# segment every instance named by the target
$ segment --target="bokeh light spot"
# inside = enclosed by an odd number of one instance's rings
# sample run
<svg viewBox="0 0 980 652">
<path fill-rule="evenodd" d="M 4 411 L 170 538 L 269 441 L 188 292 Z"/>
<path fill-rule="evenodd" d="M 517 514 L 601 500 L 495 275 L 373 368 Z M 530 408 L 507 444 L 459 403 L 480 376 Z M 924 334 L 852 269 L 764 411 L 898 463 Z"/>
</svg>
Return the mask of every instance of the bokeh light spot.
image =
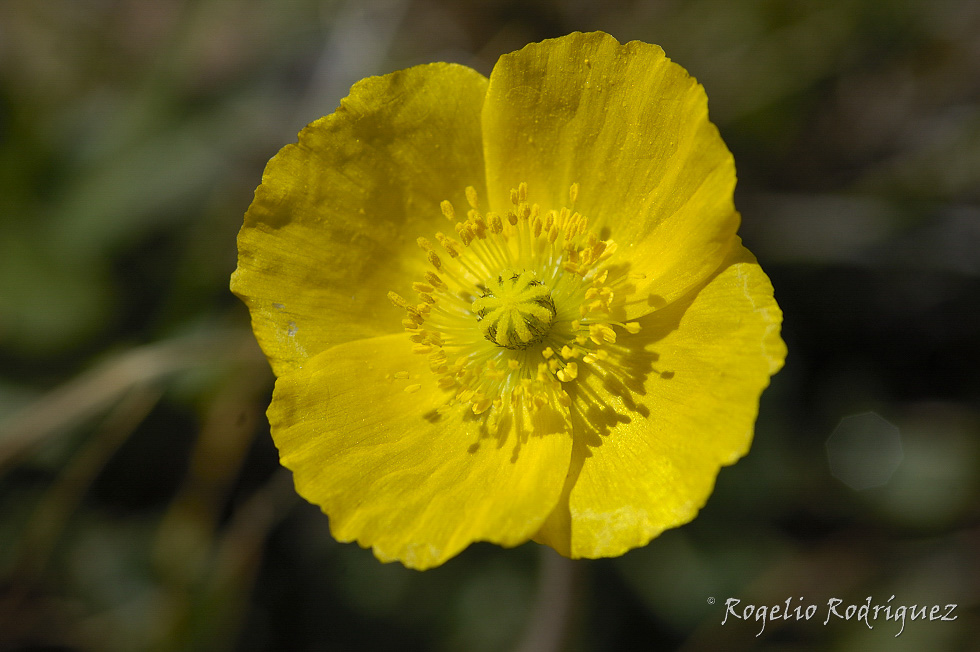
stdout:
<svg viewBox="0 0 980 652">
<path fill-rule="evenodd" d="M 904 458 L 900 432 L 897 427 L 874 412 L 868 412 L 844 417 L 826 441 L 827 458 L 831 474 L 852 489 L 861 490 L 882 486 L 888 482 Z"/>
</svg>

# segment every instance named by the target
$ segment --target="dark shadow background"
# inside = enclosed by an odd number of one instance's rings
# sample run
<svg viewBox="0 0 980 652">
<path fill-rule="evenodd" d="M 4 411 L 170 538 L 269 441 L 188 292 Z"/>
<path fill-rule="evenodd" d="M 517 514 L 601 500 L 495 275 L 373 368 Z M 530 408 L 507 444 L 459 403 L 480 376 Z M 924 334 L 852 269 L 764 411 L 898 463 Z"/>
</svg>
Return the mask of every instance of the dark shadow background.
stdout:
<svg viewBox="0 0 980 652">
<path fill-rule="evenodd" d="M 543 553 L 535 543 L 511 551 L 477 544 L 441 568 L 422 573 L 376 562 L 369 552 L 331 540 L 325 518 L 294 495 L 289 477 L 280 472 L 264 416 L 273 379 L 252 338 L 245 308 L 227 291 L 238 229 L 266 161 L 307 123 L 333 110 L 355 80 L 424 62 L 454 60 L 488 74 L 499 54 L 580 28 L 660 44 L 707 87 L 712 117 L 736 156 L 743 238 L 771 276 L 784 316 L 789 359 L 763 398 L 753 451 L 723 473 L 701 517 L 618 559 L 578 563 L 567 644 L 569 650 L 969 650 L 980 634 L 980 6 L 969 0 L 713 0 L 673 1 L 411 0 L 40 0 L 0 3 L 0 650 L 507 650 L 549 610 L 536 599 Z M 887 604 L 958 604 L 953 621 L 893 622 L 825 619 L 827 602 Z M 814 619 L 759 622 L 722 622 L 730 596 L 754 605 L 818 605 Z"/>
</svg>

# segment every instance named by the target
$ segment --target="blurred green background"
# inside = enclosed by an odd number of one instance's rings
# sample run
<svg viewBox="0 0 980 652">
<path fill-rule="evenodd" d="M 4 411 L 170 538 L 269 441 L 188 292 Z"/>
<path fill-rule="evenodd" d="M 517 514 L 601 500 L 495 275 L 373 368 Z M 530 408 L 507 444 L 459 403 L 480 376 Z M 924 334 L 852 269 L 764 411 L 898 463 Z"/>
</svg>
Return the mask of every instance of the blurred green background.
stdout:
<svg viewBox="0 0 980 652">
<path fill-rule="evenodd" d="M 4 0 L 0 2 L 0 650 L 545 650 L 557 642 L 569 650 L 972 650 L 980 635 L 980 4 L 969 0 L 740 0 L 646 1 L 432 0 Z M 534 543 L 512 550 L 477 544 L 441 568 L 422 573 L 376 562 L 369 552 L 331 540 L 325 517 L 293 494 L 290 477 L 280 471 L 264 417 L 274 381 L 251 336 L 246 309 L 226 289 L 236 260 L 235 237 L 265 162 L 311 120 L 333 111 L 354 81 L 437 59 L 463 63 L 488 74 L 499 55 L 543 38 L 594 28 L 661 45 L 706 86 L 713 119 L 736 156 L 743 238 L 770 274 L 785 315 L 788 363 L 764 395 L 753 450 L 742 462 L 721 472 L 715 493 L 697 520 L 617 559 L 563 564 Z M 827 602 L 886 604 L 957 604 L 956 621 L 894 622 L 824 621 Z M 817 604 L 818 615 L 807 621 L 744 622 L 722 623 L 729 596 L 748 604 Z"/>
</svg>

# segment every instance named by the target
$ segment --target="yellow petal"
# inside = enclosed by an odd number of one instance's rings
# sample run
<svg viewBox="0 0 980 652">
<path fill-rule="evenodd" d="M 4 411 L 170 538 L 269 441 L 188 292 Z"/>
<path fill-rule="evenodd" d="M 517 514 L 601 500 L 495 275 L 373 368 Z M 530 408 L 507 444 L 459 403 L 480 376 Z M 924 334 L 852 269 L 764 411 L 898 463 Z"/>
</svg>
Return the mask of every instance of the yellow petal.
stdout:
<svg viewBox="0 0 980 652">
<path fill-rule="evenodd" d="M 708 121 L 706 96 L 701 86 L 656 46 L 633 41 L 623 45 L 604 33 L 575 34 L 534 44 L 500 58 L 492 73 L 483 115 L 488 192 L 495 207 L 507 207 L 510 189 L 527 180 L 531 199 L 540 203 L 545 210 L 568 205 L 570 185 L 579 184 L 574 209 L 588 216 L 598 233 L 619 243 L 616 261 L 630 261 L 637 287 L 625 308 L 629 320 L 674 301 L 714 272 L 730 249 L 739 221 L 732 200 L 735 178 L 733 160 L 713 124 Z"/>
<path fill-rule="evenodd" d="M 422 569 L 441 564 L 474 541 L 490 541 L 506 546 L 521 544 L 537 531 L 558 500 L 572 450 L 566 419 L 558 415 L 536 433 L 495 437 L 480 433 L 481 419 L 455 412 L 441 416 L 435 411 L 448 395 L 436 388 L 436 376 L 429 371 L 427 357 L 410 353 L 411 343 L 406 335 L 391 335 L 341 344 L 306 362 L 302 368 L 278 379 L 269 416 L 282 464 L 293 471 L 298 493 L 328 514 L 334 538 L 344 542 L 356 540 L 384 561 L 399 560 L 407 566 Z M 395 372 L 408 372 L 408 378 L 394 378 Z"/>
<path fill-rule="evenodd" d="M 579 379 L 605 398 L 607 413 L 573 417 L 576 439 L 569 476 L 561 501 L 536 539 L 571 557 L 614 556 L 646 543 L 665 529 L 690 522 L 708 498 L 720 466 L 733 463 L 749 450 L 760 394 L 781 366 L 787 350 L 779 335 L 781 312 L 773 299 L 771 284 L 750 253 L 739 245 L 718 275 L 694 293 L 641 320 L 642 330 L 621 340 L 630 352 L 618 361 L 620 372 L 604 379 L 581 373 Z"/>
<path fill-rule="evenodd" d="M 464 186 L 471 185 L 484 192 L 480 116 L 487 80 L 468 67 L 431 63 L 357 83 L 336 112 L 309 125 L 299 136 L 299 143 L 285 147 L 269 163 L 238 237 L 239 263 L 230 287 L 250 308 L 255 334 L 278 376 L 296 368 L 306 359 L 339 342 L 399 330 L 403 312 L 385 298 L 389 290 L 412 297 L 411 282 L 421 278 L 424 259 L 413 244 L 417 236 L 447 227 L 439 202 L 449 199 L 465 207 Z"/>
</svg>

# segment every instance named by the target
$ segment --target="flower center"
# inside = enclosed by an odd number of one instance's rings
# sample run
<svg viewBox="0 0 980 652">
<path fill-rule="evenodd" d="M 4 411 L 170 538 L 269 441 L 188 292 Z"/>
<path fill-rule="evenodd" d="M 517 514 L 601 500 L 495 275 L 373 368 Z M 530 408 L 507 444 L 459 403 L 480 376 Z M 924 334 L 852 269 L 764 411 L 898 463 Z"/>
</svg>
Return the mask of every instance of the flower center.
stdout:
<svg viewBox="0 0 980 652">
<path fill-rule="evenodd" d="M 554 415 L 566 411 L 573 401 L 564 388 L 580 377 L 580 364 L 603 377 L 617 372 L 616 326 L 636 334 L 639 324 L 611 321 L 610 312 L 619 281 L 608 283 L 608 261 L 617 247 L 612 241 L 601 241 L 588 228 L 588 218 L 567 207 L 545 212 L 527 200 L 526 183 L 511 191 L 512 208 L 505 214 L 479 212 L 476 190 L 466 187 L 467 219 L 459 220 L 450 201 L 441 202 L 442 214 L 453 223 L 456 237 L 435 233 L 440 250 L 425 236 L 416 240 L 431 266 L 421 281 L 412 284 L 421 302 L 415 305 L 392 291 L 387 296 L 408 313 L 401 323 L 411 335 L 414 352 L 428 357 L 429 367 L 448 396 L 438 411 L 442 415 L 459 408 L 468 408 L 469 418 L 482 419 L 488 432 L 495 435 L 503 427 L 525 431 L 554 428 Z M 422 387 L 406 371 L 395 372 L 393 379 L 408 380 L 405 391 L 416 392 Z M 569 200 L 573 207 L 578 194 L 578 184 L 571 185 Z M 588 402 L 590 393 L 585 387 L 576 400 Z"/>
<path fill-rule="evenodd" d="M 498 345 L 510 349 L 525 349 L 540 342 L 548 333 L 556 314 L 556 308 L 548 288 L 529 271 L 517 272 L 507 271 L 486 282 L 486 290 L 481 297 L 473 301 L 472 310 L 476 315 L 485 338 Z"/>
</svg>

